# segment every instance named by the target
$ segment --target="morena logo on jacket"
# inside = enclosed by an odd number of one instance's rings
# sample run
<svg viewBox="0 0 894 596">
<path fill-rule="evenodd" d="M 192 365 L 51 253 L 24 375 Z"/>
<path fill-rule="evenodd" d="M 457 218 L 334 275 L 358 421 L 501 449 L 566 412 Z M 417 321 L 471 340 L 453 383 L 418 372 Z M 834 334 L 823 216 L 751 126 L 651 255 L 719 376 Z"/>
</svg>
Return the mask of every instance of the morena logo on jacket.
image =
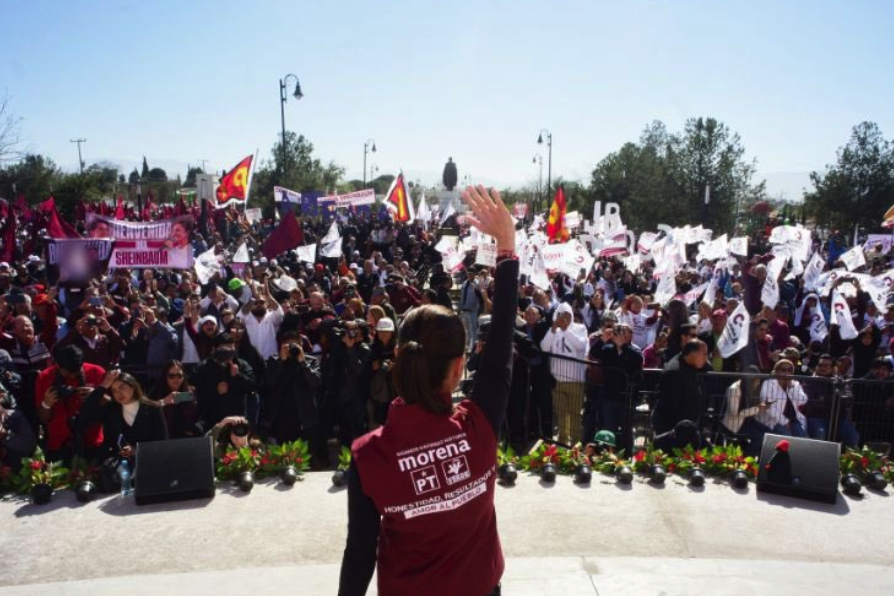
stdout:
<svg viewBox="0 0 894 596">
<path fill-rule="evenodd" d="M 441 461 L 458 456 L 471 450 L 471 448 L 467 440 L 463 439 L 453 443 L 446 443 L 445 445 L 416 452 L 399 458 L 398 461 L 400 471 L 405 472 L 414 470 L 422 466 L 426 466 L 436 462 Z"/>
</svg>

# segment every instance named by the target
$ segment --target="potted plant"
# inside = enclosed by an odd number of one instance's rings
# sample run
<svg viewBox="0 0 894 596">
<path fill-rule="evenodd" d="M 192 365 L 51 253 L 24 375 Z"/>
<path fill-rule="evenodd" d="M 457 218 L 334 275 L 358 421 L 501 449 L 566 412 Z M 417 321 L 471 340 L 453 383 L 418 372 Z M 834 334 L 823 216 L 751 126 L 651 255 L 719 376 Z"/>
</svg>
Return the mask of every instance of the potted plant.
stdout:
<svg viewBox="0 0 894 596">
<path fill-rule="evenodd" d="M 633 470 L 628 460 L 624 459 L 624 454 L 623 450 L 616 454 L 608 449 L 592 457 L 594 468 L 604 474 L 614 475 L 620 484 L 628 484 L 632 482 L 633 476 Z"/>
<path fill-rule="evenodd" d="M 538 442 L 527 455 L 521 458 L 521 463 L 528 471 L 539 474 L 544 482 L 550 483 L 554 482 L 558 471 L 558 465 L 560 461 L 560 449 L 557 445 Z"/>
<path fill-rule="evenodd" d="M 338 460 L 338 465 L 332 477 L 332 484 L 337 487 L 341 487 L 346 485 L 348 481 L 348 470 L 350 466 L 352 458 L 351 450 L 346 446 L 342 446 Z"/>
<path fill-rule="evenodd" d="M 706 477 L 702 467 L 707 460 L 704 450 L 696 450 L 690 445 L 682 449 L 673 449 L 673 461 L 669 466 L 669 471 L 676 473 L 687 479 L 692 486 L 699 487 L 704 485 Z"/>
<path fill-rule="evenodd" d="M 862 481 L 864 485 L 871 489 L 880 491 L 885 489 L 890 481 L 894 478 L 894 467 L 887 456 L 878 453 L 865 446 L 861 450 L 846 449 L 840 460 L 840 470 L 843 475 L 852 474 Z"/>
<path fill-rule="evenodd" d="M 71 469 L 69 475 L 69 486 L 75 490 L 77 501 L 84 503 L 91 501 L 95 496 L 97 492 L 96 481 L 99 471 L 99 467 L 80 456 L 75 456 L 72 460 Z"/>
<path fill-rule="evenodd" d="M 260 462 L 260 455 L 258 451 L 247 446 L 237 449 L 229 447 L 217 463 L 216 475 L 219 480 L 233 480 L 242 491 L 250 492 L 254 485 L 254 471 L 258 469 Z"/>
<path fill-rule="evenodd" d="M 47 462 L 43 451 L 38 447 L 31 458 L 22 459 L 22 465 L 14 485 L 19 493 L 29 493 L 33 504 L 45 504 L 49 502 L 54 491 L 67 485 L 69 470 L 57 462 Z"/>
<path fill-rule="evenodd" d="M 580 443 L 576 443 L 571 449 L 560 449 L 560 470 L 564 473 L 568 473 L 573 474 L 575 483 L 582 484 L 589 484 L 592 479 L 592 461 Z"/>
<path fill-rule="evenodd" d="M 705 453 L 705 469 L 709 474 L 720 477 L 726 477 L 735 488 L 742 489 L 746 488 L 750 479 L 754 479 L 757 475 L 758 469 L 757 457 L 743 455 L 741 445 L 730 445 L 724 446 L 716 445 L 709 451 Z"/>
<path fill-rule="evenodd" d="M 511 446 L 507 445 L 505 449 L 498 447 L 497 452 L 497 456 L 498 476 L 500 483 L 509 486 L 514 485 L 517 479 L 517 468 L 518 458 Z"/>
<path fill-rule="evenodd" d="M 301 439 L 295 441 L 290 443 L 285 443 L 280 446 L 279 457 L 283 471 L 293 469 L 295 473 L 295 480 L 300 480 L 300 478 L 310 467 L 311 458 L 307 442 Z"/>
<path fill-rule="evenodd" d="M 641 474 L 647 474 L 651 482 L 658 485 L 663 484 L 666 478 L 668 465 L 671 461 L 669 456 L 659 449 L 656 449 L 650 445 L 644 450 L 639 451 L 634 457 L 634 471 Z"/>
</svg>

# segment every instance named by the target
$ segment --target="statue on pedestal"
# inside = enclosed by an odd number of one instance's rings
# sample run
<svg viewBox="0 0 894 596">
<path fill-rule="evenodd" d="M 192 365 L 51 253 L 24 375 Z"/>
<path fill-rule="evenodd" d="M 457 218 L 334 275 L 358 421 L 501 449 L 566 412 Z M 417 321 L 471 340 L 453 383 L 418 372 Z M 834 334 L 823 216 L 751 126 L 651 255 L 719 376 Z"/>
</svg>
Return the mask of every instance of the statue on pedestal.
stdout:
<svg viewBox="0 0 894 596">
<path fill-rule="evenodd" d="M 458 179 L 456 164 L 452 161 L 452 157 L 448 157 L 448 161 L 445 165 L 443 173 L 443 184 L 448 191 L 452 191 L 456 187 Z"/>
</svg>

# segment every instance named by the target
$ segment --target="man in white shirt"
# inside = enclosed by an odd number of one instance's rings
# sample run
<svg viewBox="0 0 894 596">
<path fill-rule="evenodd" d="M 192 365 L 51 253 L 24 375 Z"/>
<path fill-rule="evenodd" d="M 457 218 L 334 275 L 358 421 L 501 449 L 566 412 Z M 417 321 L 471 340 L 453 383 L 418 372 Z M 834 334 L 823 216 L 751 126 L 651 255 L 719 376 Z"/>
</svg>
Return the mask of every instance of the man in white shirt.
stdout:
<svg viewBox="0 0 894 596">
<path fill-rule="evenodd" d="M 540 345 L 542 352 L 558 356 L 550 358 L 550 370 L 557 383 L 553 391 L 553 403 L 559 428 L 558 439 L 573 444 L 581 440 L 580 424 L 586 374 L 586 366 L 583 362 L 586 358 L 589 345 L 588 333 L 584 325 L 573 322 L 573 309 L 566 303 L 562 303 L 556 308 L 552 325 L 542 340 Z"/>
<path fill-rule="evenodd" d="M 243 321 L 249 339 L 264 360 L 278 354 L 279 348 L 276 337 L 284 316 L 281 306 L 273 298 L 266 286 L 259 286 L 256 291 L 253 287 L 254 296 L 241 310 L 238 315 L 239 319 Z"/>
</svg>

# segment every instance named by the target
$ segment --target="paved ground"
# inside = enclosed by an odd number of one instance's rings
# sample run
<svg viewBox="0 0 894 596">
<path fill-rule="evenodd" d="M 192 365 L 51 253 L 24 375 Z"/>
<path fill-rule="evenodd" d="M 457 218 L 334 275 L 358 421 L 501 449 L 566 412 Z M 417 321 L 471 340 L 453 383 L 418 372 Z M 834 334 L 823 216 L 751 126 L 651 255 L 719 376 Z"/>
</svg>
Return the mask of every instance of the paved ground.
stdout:
<svg viewBox="0 0 894 596">
<path fill-rule="evenodd" d="M 578 487 L 564 476 L 553 486 L 542 486 L 535 477 L 522 477 L 515 488 L 498 488 L 497 503 L 500 532 L 508 562 L 504 583 L 508 595 L 728 594 L 894 594 L 894 501 L 885 493 L 868 493 L 860 501 L 840 495 L 836 506 L 756 494 L 753 486 L 741 494 L 725 484 L 712 484 L 695 491 L 676 478 L 661 489 L 639 481 L 626 488 L 599 476 L 590 487 Z M 328 473 L 313 473 L 292 489 L 265 480 L 250 495 L 223 488 L 215 499 L 139 507 L 130 500 L 112 496 L 81 506 L 67 490 L 55 496 L 51 505 L 38 507 L 16 500 L 0 501 L 0 594 L 145 595 L 177 592 L 178 596 L 239 593 L 309 595 L 335 594 L 346 523 L 345 494 L 331 487 Z"/>
</svg>

